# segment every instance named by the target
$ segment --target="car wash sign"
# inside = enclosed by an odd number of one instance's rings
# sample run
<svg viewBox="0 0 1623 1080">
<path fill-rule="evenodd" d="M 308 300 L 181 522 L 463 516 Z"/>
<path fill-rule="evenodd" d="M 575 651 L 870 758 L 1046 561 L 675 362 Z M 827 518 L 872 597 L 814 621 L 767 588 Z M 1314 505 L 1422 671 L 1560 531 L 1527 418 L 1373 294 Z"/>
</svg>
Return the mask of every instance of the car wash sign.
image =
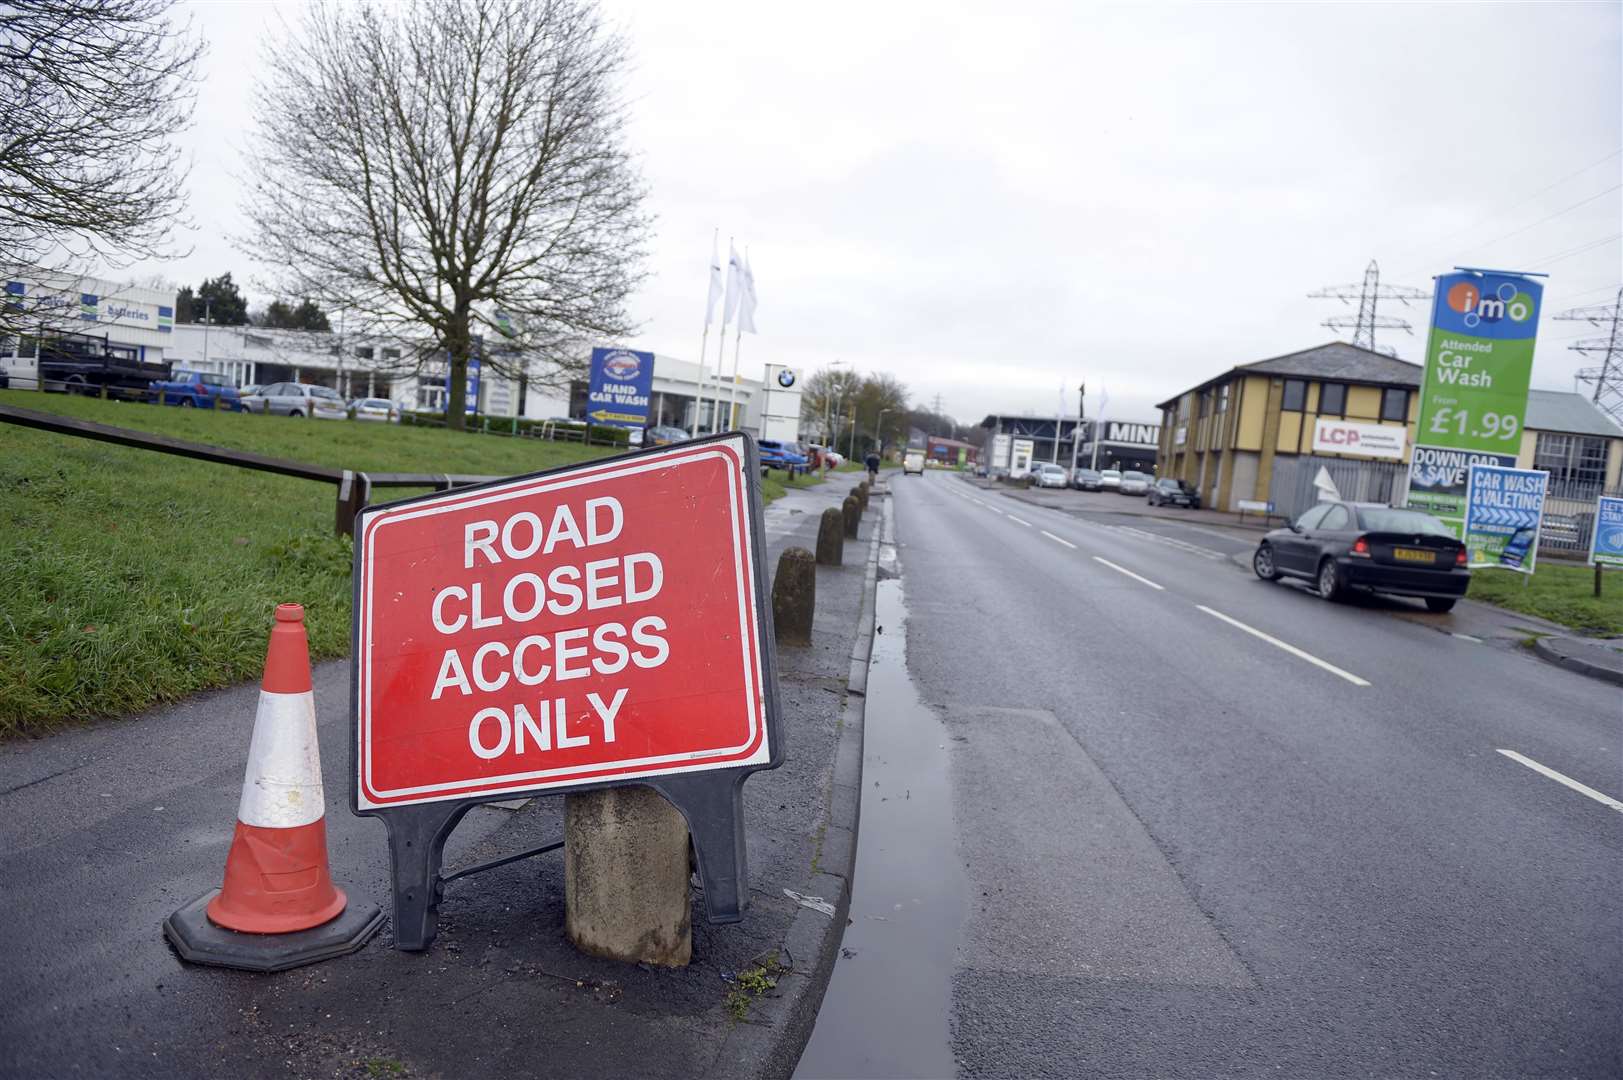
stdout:
<svg viewBox="0 0 1623 1080">
<path fill-rule="evenodd" d="M 778 762 L 769 624 L 765 610 L 753 448 L 744 436 L 732 435 L 383 506 L 364 512 L 356 533 L 355 693 L 356 807 L 361 813 L 445 800 L 483 799 L 714 770 L 767 768 Z"/>
<path fill-rule="evenodd" d="M 648 426 L 654 361 L 653 353 L 614 348 L 597 348 L 592 351 L 587 416 L 595 424 L 639 429 Z"/>
<path fill-rule="evenodd" d="M 1539 533 L 1549 473 L 1479 464 L 1470 466 L 1463 537 L 1470 567 L 1501 567 L 1531 574 L 1535 568 Z"/>
</svg>

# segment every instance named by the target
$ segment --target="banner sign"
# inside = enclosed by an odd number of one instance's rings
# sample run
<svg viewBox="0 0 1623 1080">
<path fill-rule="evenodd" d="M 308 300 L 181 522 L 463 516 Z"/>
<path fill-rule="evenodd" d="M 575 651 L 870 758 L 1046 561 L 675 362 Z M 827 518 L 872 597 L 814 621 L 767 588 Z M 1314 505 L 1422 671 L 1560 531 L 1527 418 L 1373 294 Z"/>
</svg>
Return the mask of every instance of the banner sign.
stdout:
<svg viewBox="0 0 1623 1080">
<path fill-rule="evenodd" d="M 400 861 L 423 858 L 423 831 L 450 828 L 474 802 L 629 783 L 654 785 L 685 815 L 695 838 L 713 918 L 737 919 L 742 863 L 742 813 L 737 787 L 748 772 L 780 765 L 773 641 L 765 573 L 758 456 L 753 441 L 736 433 L 366 509 L 357 523 L 355 548 L 353 805 L 356 812 L 386 817 L 396 866 L 396 910 L 415 928 L 432 912 L 433 882 L 402 891 Z M 415 873 L 438 874 L 435 853 Z"/>
<path fill-rule="evenodd" d="M 1430 513 L 1452 527 L 1458 537 L 1465 515 L 1465 504 L 1469 469 L 1474 465 L 1514 467 L 1516 459 L 1514 455 L 1501 455 L 1434 448 L 1417 444 L 1414 448 L 1409 478 L 1407 505 Z"/>
<path fill-rule="evenodd" d="M 1407 444 L 1407 430 L 1405 426 L 1365 423 L 1321 417 L 1315 423 L 1313 442 L 1313 453 L 1330 452 L 1344 455 L 1394 460 L 1401 460 Z"/>
<path fill-rule="evenodd" d="M 1463 539 L 1468 551 L 1468 565 L 1472 567 L 1500 567 L 1531 574 L 1535 567 L 1539 532 L 1549 476 L 1548 472 L 1475 464 L 1469 468 Z"/>
<path fill-rule="evenodd" d="M 1588 564 L 1623 567 L 1623 497 L 1600 496 L 1597 501 Z"/>
<path fill-rule="evenodd" d="M 1008 434 L 995 434 L 992 439 L 990 469 L 1008 469 L 1012 437 Z"/>
<path fill-rule="evenodd" d="M 587 419 L 596 424 L 639 429 L 648 426 L 655 358 L 653 353 L 614 348 L 593 348 L 591 360 Z"/>
</svg>

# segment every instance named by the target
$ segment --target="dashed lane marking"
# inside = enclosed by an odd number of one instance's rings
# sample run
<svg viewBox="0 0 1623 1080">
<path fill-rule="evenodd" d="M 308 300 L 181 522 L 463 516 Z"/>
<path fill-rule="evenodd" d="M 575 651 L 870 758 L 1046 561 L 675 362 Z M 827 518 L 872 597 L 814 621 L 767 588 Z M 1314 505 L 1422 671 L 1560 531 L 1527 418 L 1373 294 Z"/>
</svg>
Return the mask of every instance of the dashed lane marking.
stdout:
<svg viewBox="0 0 1623 1080">
<path fill-rule="evenodd" d="M 1288 653 L 1334 674 L 1356 685 L 1365 687 L 1372 685 L 1366 680 L 1238 620 L 1204 605 L 1196 605 L 1200 610 L 1266 642 Z"/>
<path fill-rule="evenodd" d="M 1079 546 L 1045 530 L 1039 530 L 1042 535 L 1068 548 L 1075 550 Z"/>
<path fill-rule="evenodd" d="M 1020 525 L 1028 528 L 1032 527 L 1031 523 L 1020 518 L 1012 514 L 1007 514 L 1010 520 Z"/>
<path fill-rule="evenodd" d="M 1616 811 L 1623 812 L 1623 803 L 1558 772 L 1513 750 L 1498 748 L 1497 752 L 1547 777 Z"/>
<path fill-rule="evenodd" d="M 1164 587 L 1113 562 L 1099 556 L 1093 556 L 1094 560 L 1116 571 L 1158 591 L 1164 591 Z"/>
</svg>

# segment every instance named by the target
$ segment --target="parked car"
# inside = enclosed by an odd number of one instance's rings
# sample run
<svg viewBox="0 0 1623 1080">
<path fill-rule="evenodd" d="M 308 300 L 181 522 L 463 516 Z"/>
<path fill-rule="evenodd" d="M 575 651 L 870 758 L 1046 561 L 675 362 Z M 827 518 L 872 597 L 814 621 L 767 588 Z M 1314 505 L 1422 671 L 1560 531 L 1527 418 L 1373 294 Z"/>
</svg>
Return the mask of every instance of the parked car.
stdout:
<svg viewBox="0 0 1623 1080">
<path fill-rule="evenodd" d="M 643 445 L 647 447 L 672 445 L 689 440 L 689 433 L 684 429 L 672 426 L 654 426 L 646 430 Z"/>
<path fill-rule="evenodd" d="M 830 468 L 837 468 L 844 464 L 846 460 L 845 456 L 832 449 L 813 444 L 809 448 L 820 456 L 821 460 Z"/>
<path fill-rule="evenodd" d="M 1114 469 L 1105 469 L 1100 474 L 1100 490 L 1119 491 L 1122 479 L 1122 471 Z"/>
<path fill-rule="evenodd" d="M 1035 486 L 1046 488 L 1063 488 L 1067 486 L 1067 477 L 1066 470 L 1057 464 L 1049 463 L 1033 464 L 1031 474 Z"/>
<path fill-rule="evenodd" d="M 104 390 L 111 396 L 125 398 L 143 398 L 153 381 L 173 379 L 171 363 L 144 361 L 135 347 L 112 343 L 108 338 L 81 334 L 63 334 L 42 339 L 38 344 L 37 376 L 43 388 L 81 394 L 98 394 Z"/>
<path fill-rule="evenodd" d="M 178 368 L 169 379 L 153 381 L 148 385 L 154 400 L 167 404 L 184 407 L 220 408 L 236 412 L 243 411 L 244 407 L 238 391 L 224 376 Z"/>
<path fill-rule="evenodd" d="M 1199 509 L 1201 500 L 1197 491 L 1191 486 L 1180 480 L 1169 478 L 1159 478 L 1150 488 L 1147 499 L 1148 503 L 1153 506 L 1168 505 Z"/>
<path fill-rule="evenodd" d="M 288 382 L 267 385 L 247 403 L 250 410 L 254 412 L 299 418 L 348 419 L 348 410 L 343 398 L 334 389 L 312 384 Z"/>
<path fill-rule="evenodd" d="M 925 467 L 925 456 L 922 450 L 914 449 L 908 449 L 904 455 L 902 463 L 902 467 L 904 476 L 910 474 L 922 475 Z"/>
<path fill-rule="evenodd" d="M 1140 496 L 1147 494 L 1153 481 L 1152 476 L 1136 471 L 1127 471 L 1122 473 L 1117 486 L 1118 493 L 1123 495 Z"/>
<path fill-rule="evenodd" d="M 1102 490 L 1102 474 L 1097 470 L 1086 468 L 1077 468 L 1074 473 L 1071 480 L 1072 486 L 1079 490 L 1090 491 L 1097 491 Z"/>
<path fill-rule="evenodd" d="M 1252 560 L 1257 577 L 1271 581 L 1285 575 L 1312 580 L 1325 600 L 1338 600 L 1351 589 L 1423 599 L 1432 612 L 1448 612 L 1466 591 L 1470 580 L 1466 549 L 1439 519 L 1417 510 L 1393 508 L 1379 504 L 1326 501 L 1313 506 L 1285 528 L 1273 530 L 1262 538 Z"/>
<path fill-rule="evenodd" d="M 359 421 L 388 422 L 398 423 L 400 419 L 400 411 L 393 402 L 379 398 L 358 398 L 349 404 L 349 414 L 351 418 Z"/>
<path fill-rule="evenodd" d="M 809 464 L 808 459 L 794 450 L 791 445 L 774 440 L 757 440 L 761 460 L 763 475 L 772 468 L 782 469 L 791 476 L 807 471 Z"/>
</svg>

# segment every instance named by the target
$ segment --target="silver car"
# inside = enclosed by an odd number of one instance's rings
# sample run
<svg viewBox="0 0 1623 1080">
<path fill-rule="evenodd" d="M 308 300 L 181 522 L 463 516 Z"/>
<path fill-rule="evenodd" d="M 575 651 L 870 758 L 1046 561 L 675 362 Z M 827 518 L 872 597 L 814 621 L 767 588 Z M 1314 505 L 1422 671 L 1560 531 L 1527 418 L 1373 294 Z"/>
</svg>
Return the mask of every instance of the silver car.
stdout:
<svg viewBox="0 0 1623 1080">
<path fill-rule="evenodd" d="M 1052 463 L 1041 463 L 1033 465 L 1031 474 L 1035 486 L 1046 488 L 1065 488 L 1067 484 L 1067 472 L 1063 467 Z"/>
<path fill-rule="evenodd" d="M 348 407 L 341 395 L 331 388 L 312 384 L 287 382 L 265 385 L 245 403 L 250 411 L 299 418 L 314 418 L 344 420 L 348 418 Z"/>
<path fill-rule="evenodd" d="M 352 418 L 358 421 L 393 422 L 398 423 L 400 419 L 400 409 L 391 401 L 379 398 L 359 398 L 350 403 L 350 410 Z"/>
<path fill-rule="evenodd" d="M 1146 474 L 1135 471 L 1127 471 L 1122 473 L 1118 489 L 1119 493 L 1125 495 L 1142 496 L 1147 494 L 1154 479 Z"/>
<path fill-rule="evenodd" d="M 1115 469 L 1105 469 L 1100 474 L 1100 489 L 1114 491 L 1120 488 L 1123 476 L 1122 471 Z"/>
</svg>

